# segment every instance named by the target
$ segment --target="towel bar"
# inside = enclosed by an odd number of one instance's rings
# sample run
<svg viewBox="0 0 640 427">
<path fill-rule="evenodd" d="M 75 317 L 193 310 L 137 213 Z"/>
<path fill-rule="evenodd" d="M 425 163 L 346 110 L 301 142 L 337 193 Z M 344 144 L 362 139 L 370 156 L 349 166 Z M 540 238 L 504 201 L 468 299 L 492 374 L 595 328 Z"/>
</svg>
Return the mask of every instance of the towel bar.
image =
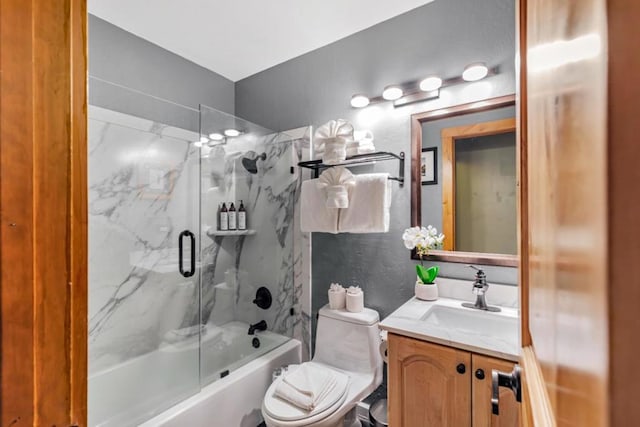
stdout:
<svg viewBox="0 0 640 427">
<path fill-rule="evenodd" d="M 378 161 L 398 160 L 399 164 L 399 169 L 398 176 L 394 177 L 389 177 L 390 180 L 399 181 L 401 188 L 404 183 L 404 169 L 405 155 L 403 151 L 398 154 L 390 152 L 374 152 L 376 153 L 363 154 L 347 157 L 343 162 L 328 165 L 324 164 L 322 160 L 315 160 L 299 162 L 298 166 L 314 170 L 314 177 L 317 178 L 321 170 L 337 166 L 351 166 L 372 164 Z"/>
</svg>

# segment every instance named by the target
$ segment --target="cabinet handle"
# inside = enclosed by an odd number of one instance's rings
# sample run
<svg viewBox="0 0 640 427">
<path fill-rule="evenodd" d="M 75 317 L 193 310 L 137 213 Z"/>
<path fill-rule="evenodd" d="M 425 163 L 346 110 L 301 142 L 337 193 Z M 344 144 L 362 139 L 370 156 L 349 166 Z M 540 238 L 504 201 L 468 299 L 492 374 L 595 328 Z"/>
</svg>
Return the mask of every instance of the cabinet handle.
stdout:
<svg viewBox="0 0 640 427">
<path fill-rule="evenodd" d="M 521 402 L 521 382 L 520 375 L 521 369 L 517 364 L 511 373 L 506 373 L 496 370 L 492 370 L 492 400 L 491 398 L 492 412 L 495 415 L 499 415 L 499 387 L 505 387 L 509 388 L 514 392 L 517 402 Z"/>
<path fill-rule="evenodd" d="M 475 372 L 475 377 L 479 380 L 483 380 L 485 377 L 485 373 L 483 369 L 477 369 Z"/>
<path fill-rule="evenodd" d="M 464 363 L 461 363 L 457 365 L 456 369 L 459 374 L 464 374 L 466 371 L 466 367 Z"/>
</svg>

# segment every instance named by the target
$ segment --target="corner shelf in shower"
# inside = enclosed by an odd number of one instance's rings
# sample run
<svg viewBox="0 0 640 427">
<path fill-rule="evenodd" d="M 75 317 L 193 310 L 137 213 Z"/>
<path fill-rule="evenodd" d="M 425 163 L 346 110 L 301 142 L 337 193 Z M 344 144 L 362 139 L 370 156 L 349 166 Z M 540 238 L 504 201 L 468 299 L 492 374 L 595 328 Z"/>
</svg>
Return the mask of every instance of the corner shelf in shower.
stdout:
<svg viewBox="0 0 640 427">
<path fill-rule="evenodd" d="M 252 235 L 256 234 L 256 230 L 250 229 L 245 230 L 231 230 L 227 231 L 215 230 L 210 230 L 206 231 L 207 236 L 211 238 L 219 237 L 234 236 L 243 236 Z"/>
<path fill-rule="evenodd" d="M 314 177 L 317 178 L 322 170 L 337 166 L 355 166 L 371 164 L 381 161 L 397 160 L 399 162 L 398 169 L 398 176 L 392 177 L 391 175 L 388 179 L 398 181 L 402 187 L 404 183 L 404 171 L 405 155 L 403 151 L 398 154 L 390 152 L 375 152 L 373 153 L 357 155 L 348 157 L 342 162 L 335 164 L 324 164 L 322 160 L 315 160 L 299 162 L 298 166 L 314 170 Z"/>
</svg>

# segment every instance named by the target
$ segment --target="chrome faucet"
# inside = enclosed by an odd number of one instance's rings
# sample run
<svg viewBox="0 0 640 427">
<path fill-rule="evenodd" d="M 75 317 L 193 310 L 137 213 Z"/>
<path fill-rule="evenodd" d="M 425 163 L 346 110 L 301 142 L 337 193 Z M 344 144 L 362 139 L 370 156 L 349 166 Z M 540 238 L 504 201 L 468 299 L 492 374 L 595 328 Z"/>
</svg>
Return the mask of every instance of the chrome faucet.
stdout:
<svg viewBox="0 0 640 427">
<path fill-rule="evenodd" d="M 468 266 L 476 271 L 476 275 L 475 280 L 473 286 L 473 293 L 476 294 L 476 303 L 462 303 L 462 306 L 475 309 L 493 312 L 498 312 L 502 310 L 498 307 L 492 306 L 488 306 L 485 299 L 485 295 L 489 287 L 486 280 L 486 275 L 483 270 L 472 265 Z"/>
</svg>

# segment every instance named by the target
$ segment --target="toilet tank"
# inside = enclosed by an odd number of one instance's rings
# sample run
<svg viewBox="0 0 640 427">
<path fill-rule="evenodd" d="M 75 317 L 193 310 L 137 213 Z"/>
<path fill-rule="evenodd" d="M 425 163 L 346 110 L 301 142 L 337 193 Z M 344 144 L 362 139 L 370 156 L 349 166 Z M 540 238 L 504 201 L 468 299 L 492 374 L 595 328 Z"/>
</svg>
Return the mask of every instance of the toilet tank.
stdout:
<svg viewBox="0 0 640 427">
<path fill-rule="evenodd" d="M 376 311 L 365 308 L 361 313 L 353 313 L 342 310 L 331 310 L 328 305 L 319 310 L 314 361 L 348 371 L 366 373 L 373 373 L 377 377 L 382 375 L 382 358 L 379 351 L 381 340 L 378 326 L 379 315 Z"/>
</svg>

